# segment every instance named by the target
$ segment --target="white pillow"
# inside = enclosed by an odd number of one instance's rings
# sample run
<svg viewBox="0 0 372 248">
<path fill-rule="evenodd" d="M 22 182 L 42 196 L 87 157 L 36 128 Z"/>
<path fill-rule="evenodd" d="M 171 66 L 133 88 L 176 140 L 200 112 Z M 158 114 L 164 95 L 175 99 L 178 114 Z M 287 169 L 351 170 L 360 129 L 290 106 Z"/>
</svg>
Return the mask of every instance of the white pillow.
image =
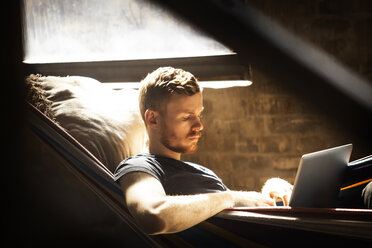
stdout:
<svg viewBox="0 0 372 248">
<path fill-rule="evenodd" d="M 50 101 L 50 117 L 54 118 L 60 125 L 103 163 L 109 170 L 113 172 L 118 164 L 125 158 L 147 150 L 146 142 L 147 138 L 145 127 L 141 118 L 138 105 L 138 90 L 131 89 L 115 90 L 106 87 L 96 80 L 91 78 L 78 76 L 60 77 L 50 76 L 30 75 L 26 81 L 33 83 L 33 86 L 41 90 L 38 94 L 42 94 L 46 99 Z"/>
</svg>

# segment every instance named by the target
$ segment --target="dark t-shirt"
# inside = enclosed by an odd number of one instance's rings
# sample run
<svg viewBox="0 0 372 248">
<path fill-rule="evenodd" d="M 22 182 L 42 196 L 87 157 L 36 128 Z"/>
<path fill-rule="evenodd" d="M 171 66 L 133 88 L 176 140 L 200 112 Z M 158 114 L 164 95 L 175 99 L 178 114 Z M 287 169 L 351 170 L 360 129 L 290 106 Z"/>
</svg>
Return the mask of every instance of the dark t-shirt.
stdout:
<svg viewBox="0 0 372 248">
<path fill-rule="evenodd" d="M 194 194 L 218 192 L 227 190 L 221 179 L 212 171 L 200 165 L 194 163 L 181 161 L 161 156 L 148 154 L 140 154 L 135 156 L 127 158 L 120 163 L 115 172 L 115 181 L 117 181 L 124 175 L 131 172 L 144 172 L 151 175 L 160 181 L 167 195 L 190 195 Z"/>
</svg>

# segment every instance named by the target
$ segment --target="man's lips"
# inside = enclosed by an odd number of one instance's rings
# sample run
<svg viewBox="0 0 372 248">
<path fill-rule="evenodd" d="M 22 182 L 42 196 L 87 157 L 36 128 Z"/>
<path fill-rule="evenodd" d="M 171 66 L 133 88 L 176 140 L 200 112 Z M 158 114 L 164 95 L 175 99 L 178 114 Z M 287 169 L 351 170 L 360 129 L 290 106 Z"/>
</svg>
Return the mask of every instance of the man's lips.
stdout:
<svg viewBox="0 0 372 248">
<path fill-rule="evenodd" d="M 200 138 L 200 136 L 190 136 L 189 139 L 196 140 Z"/>
<path fill-rule="evenodd" d="M 201 137 L 201 133 L 197 133 L 199 134 L 193 134 L 188 136 L 189 139 L 193 140 L 197 140 Z"/>
</svg>

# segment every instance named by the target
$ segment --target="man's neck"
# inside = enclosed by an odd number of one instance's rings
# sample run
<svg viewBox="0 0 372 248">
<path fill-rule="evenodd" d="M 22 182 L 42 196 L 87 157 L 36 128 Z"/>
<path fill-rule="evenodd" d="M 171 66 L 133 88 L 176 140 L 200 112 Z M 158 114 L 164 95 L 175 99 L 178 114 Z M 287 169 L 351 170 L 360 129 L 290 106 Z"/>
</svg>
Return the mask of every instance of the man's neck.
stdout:
<svg viewBox="0 0 372 248">
<path fill-rule="evenodd" d="M 164 157 L 168 157 L 173 159 L 180 160 L 181 158 L 181 153 L 179 153 L 172 151 L 165 147 L 161 144 L 152 144 L 150 141 L 149 148 L 149 153 L 155 155 L 159 155 Z"/>
</svg>

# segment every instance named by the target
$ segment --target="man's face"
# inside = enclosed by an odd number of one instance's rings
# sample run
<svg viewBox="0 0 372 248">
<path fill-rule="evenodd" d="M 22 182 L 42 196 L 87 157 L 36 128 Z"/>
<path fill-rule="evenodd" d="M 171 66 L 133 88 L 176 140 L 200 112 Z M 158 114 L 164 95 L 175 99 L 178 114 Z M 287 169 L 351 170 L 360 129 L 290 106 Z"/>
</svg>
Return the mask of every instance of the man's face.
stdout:
<svg viewBox="0 0 372 248">
<path fill-rule="evenodd" d="M 197 149 L 197 142 L 200 137 L 203 126 L 200 120 L 201 114 L 203 110 L 203 101 L 202 94 L 198 93 L 192 96 L 189 96 L 173 93 L 165 109 L 161 115 L 161 143 L 168 149 L 174 152 L 181 153 L 194 153 Z"/>
</svg>

